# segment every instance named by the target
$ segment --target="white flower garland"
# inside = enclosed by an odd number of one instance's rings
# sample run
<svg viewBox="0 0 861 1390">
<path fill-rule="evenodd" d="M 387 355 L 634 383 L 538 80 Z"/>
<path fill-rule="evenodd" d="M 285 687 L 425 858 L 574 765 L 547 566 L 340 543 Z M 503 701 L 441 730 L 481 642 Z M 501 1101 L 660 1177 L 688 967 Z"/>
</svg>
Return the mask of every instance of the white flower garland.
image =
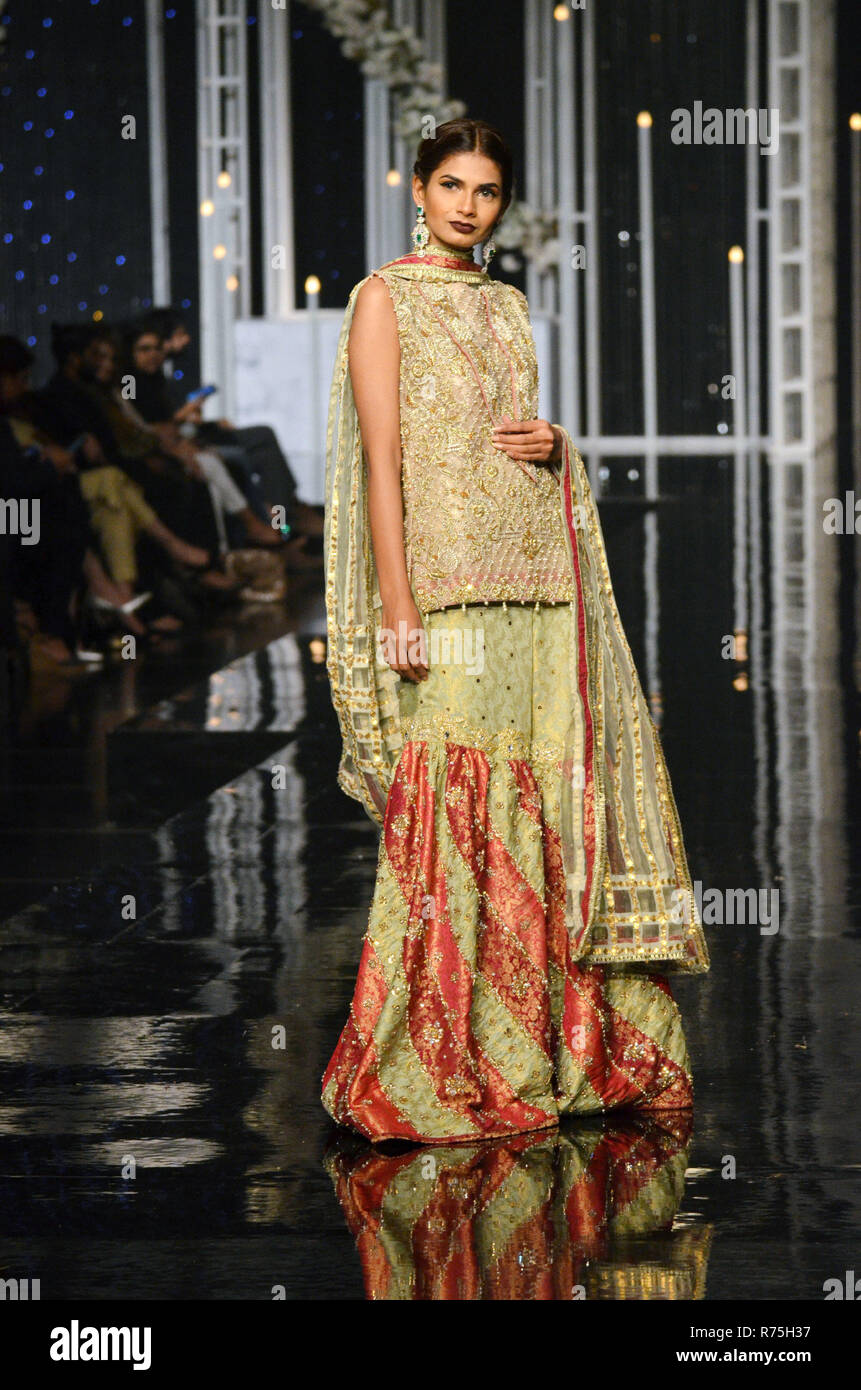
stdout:
<svg viewBox="0 0 861 1390">
<path fill-rule="evenodd" d="M 389 23 L 388 0 L 304 0 L 308 7 L 319 12 L 327 31 L 340 40 L 343 54 L 358 62 L 364 76 L 384 81 L 392 93 L 395 107 L 394 132 L 406 140 L 421 140 L 429 113 L 439 123 L 465 115 L 468 107 L 459 100 L 443 101 L 441 66 L 424 60 L 424 44 L 411 27 L 394 27 Z M 534 211 L 527 203 L 513 199 L 493 239 L 503 253 L 499 261 L 505 270 L 519 269 L 515 251 L 531 262 L 542 272 L 558 264 L 560 251 L 556 215 Z"/>
<path fill-rule="evenodd" d="M 429 113 L 440 123 L 465 114 L 466 106 L 460 101 L 443 101 L 441 90 L 442 72 L 440 65 L 425 61 L 423 44 L 411 27 L 394 27 L 389 22 L 387 0 L 304 0 L 308 7 L 319 12 L 327 29 L 341 41 L 342 52 L 349 58 L 357 61 L 365 77 L 384 81 L 393 93 L 395 108 L 394 130 L 406 140 L 421 138 Z"/>
</svg>

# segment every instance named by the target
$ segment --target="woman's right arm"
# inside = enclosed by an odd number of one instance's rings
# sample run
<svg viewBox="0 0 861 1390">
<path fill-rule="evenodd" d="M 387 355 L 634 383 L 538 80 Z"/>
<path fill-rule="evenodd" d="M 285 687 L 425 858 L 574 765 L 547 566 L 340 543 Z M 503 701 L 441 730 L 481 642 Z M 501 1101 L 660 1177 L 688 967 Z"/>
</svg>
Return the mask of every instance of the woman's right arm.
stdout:
<svg viewBox="0 0 861 1390">
<path fill-rule="evenodd" d="M 348 344 L 348 359 L 354 399 L 367 464 L 369 518 L 376 569 L 383 608 L 381 626 L 393 634 L 406 633 L 406 645 L 390 655 L 388 664 L 399 674 L 414 681 L 427 675 L 427 662 L 409 661 L 409 649 L 414 644 L 416 630 L 423 632 L 422 623 L 409 584 L 405 554 L 401 474 L 402 468 L 399 393 L 400 348 L 397 323 L 391 297 L 382 278 L 371 276 L 356 297 Z"/>
</svg>

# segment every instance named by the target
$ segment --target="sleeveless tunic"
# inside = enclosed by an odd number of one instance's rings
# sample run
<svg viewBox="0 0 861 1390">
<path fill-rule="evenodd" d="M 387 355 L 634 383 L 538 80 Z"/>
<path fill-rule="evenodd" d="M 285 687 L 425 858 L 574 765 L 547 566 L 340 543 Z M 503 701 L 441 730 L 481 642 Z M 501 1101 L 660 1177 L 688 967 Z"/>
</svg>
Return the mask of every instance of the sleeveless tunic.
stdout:
<svg viewBox="0 0 861 1390">
<path fill-rule="evenodd" d="M 565 543 L 558 480 L 548 466 L 514 459 L 493 445 L 491 429 L 506 413 L 514 419 L 536 419 L 538 412 L 538 370 L 526 299 L 520 290 L 497 281 L 478 283 L 454 279 L 443 282 L 410 278 L 386 268 L 372 272 L 387 284 L 397 319 L 401 355 L 399 385 L 405 551 L 410 585 L 419 611 L 426 613 L 464 602 L 499 601 L 571 601 L 576 595 Z"/>
</svg>

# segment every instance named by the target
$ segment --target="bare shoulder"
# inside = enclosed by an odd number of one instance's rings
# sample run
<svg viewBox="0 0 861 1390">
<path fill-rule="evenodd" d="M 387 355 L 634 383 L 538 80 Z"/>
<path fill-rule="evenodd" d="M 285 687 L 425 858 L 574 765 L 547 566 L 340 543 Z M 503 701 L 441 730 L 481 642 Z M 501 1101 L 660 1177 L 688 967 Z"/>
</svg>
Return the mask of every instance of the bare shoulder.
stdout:
<svg viewBox="0 0 861 1390">
<path fill-rule="evenodd" d="M 396 375 L 400 358 L 400 336 L 395 306 L 386 281 L 372 273 L 360 287 L 356 295 L 352 320 L 349 333 L 348 350 L 351 369 L 382 371 Z"/>
<path fill-rule="evenodd" d="M 397 320 L 394 303 L 386 282 L 373 272 L 356 292 L 350 336 L 351 345 L 358 343 L 366 346 L 368 350 L 389 343 L 394 351 L 399 339 Z"/>
<path fill-rule="evenodd" d="M 392 296 L 388 285 L 379 273 L 375 271 L 368 276 L 356 295 L 356 307 L 378 316 L 389 315 L 392 311 Z"/>
</svg>

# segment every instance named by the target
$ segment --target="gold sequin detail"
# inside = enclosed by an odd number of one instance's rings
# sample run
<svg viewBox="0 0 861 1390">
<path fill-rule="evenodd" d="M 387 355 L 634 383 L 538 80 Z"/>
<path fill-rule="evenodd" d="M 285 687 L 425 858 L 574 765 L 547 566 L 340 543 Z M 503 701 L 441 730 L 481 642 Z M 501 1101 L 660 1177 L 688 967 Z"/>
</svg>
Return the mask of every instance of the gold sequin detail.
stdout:
<svg viewBox="0 0 861 1390">
<path fill-rule="evenodd" d="M 567 557 L 556 475 L 545 465 L 531 464 L 529 475 L 492 442 L 492 428 L 505 414 L 531 420 L 538 415 L 538 369 L 525 295 L 502 282 L 415 281 L 384 269 L 375 273 L 387 284 L 394 304 L 401 348 L 400 403 L 405 554 L 412 592 L 422 613 L 476 600 L 570 600 L 576 595 Z M 499 347 L 488 327 L 483 294 L 488 300 Z M 464 351 L 439 327 L 436 310 Z"/>
</svg>

